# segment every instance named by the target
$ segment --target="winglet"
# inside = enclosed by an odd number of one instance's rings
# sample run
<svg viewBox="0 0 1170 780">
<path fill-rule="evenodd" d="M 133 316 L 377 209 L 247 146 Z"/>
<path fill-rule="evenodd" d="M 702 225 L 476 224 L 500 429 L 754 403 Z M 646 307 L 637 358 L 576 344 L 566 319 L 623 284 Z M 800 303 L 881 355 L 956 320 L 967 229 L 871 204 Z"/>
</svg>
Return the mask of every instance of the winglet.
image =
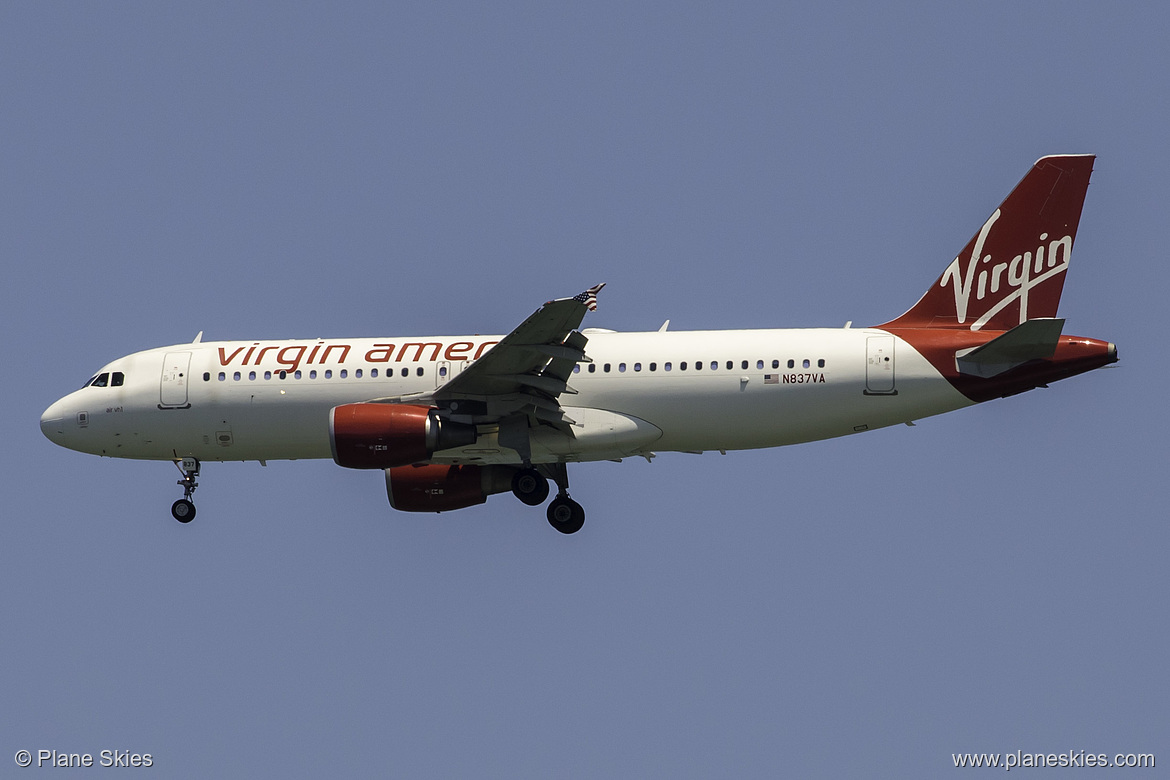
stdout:
<svg viewBox="0 0 1170 780">
<path fill-rule="evenodd" d="M 583 303 L 587 306 L 589 311 L 596 311 L 597 307 L 597 294 L 606 285 L 605 281 L 590 288 L 576 296 L 574 296 L 573 300 Z"/>
</svg>

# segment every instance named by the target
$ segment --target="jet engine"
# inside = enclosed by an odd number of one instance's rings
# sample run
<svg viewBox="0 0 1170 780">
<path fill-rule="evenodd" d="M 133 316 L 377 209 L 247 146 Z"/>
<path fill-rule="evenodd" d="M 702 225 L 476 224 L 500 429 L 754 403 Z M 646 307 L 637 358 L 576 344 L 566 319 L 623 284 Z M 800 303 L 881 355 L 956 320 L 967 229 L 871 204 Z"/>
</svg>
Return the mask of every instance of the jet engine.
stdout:
<svg viewBox="0 0 1170 780">
<path fill-rule="evenodd" d="M 436 451 L 473 444 L 476 440 L 476 430 L 474 425 L 441 419 L 437 409 L 423 406 L 382 403 L 356 403 L 334 407 L 330 413 L 329 429 L 333 459 L 341 466 L 358 469 L 385 469 L 426 460 Z"/>
<path fill-rule="evenodd" d="M 462 508 L 486 502 L 487 495 L 510 491 L 513 474 L 518 470 L 513 467 L 494 465 L 485 466 L 429 464 L 403 466 L 385 469 L 387 494 L 392 507 L 401 511 L 422 512 L 440 512 Z"/>
</svg>

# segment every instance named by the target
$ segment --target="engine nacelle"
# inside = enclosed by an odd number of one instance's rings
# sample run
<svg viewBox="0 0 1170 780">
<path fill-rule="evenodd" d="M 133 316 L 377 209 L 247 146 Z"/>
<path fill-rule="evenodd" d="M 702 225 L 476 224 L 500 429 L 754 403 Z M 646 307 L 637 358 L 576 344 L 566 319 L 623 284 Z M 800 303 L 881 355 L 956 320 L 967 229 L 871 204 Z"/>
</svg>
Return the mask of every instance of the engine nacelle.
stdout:
<svg viewBox="0 0 1170 780">
<path fill-rule="evenodd" d="M 476 430 L 474 425 L 443 420 L 436 409 L 424 406 L 374 403 L 356 403 L 334 407 L 330 413 L 330 442 L 334 460 L 341 466 L 358 469 L 384 469 L 427 460 L 436 451 L 473 444 L 476 440 Z"/>
<path fill-rule="evenodd" d="M 494 465 L 485 466 L 428 464 L 403 466 L 385 469 L 387 494 L 392 507 L 401 511 L 422 512 L 439 512 L 459 509 L 485 502 L 488 495 L 510 490 L 515 467 Z"/>
</svg>

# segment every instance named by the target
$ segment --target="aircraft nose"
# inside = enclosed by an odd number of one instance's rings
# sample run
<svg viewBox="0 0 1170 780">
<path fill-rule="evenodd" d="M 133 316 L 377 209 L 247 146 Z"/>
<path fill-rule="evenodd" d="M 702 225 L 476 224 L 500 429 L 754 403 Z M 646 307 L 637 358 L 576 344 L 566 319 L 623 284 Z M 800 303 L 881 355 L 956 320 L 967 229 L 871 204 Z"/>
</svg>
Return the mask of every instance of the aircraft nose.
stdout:
<svg viewBox="0 0 1170 780">
<path fill-rule="evenodd" d="M 40 425 L 43 434 L 52 441 L 59 443 L 64 434 L 65 411 L 61 401 L 57 401 L 45 410 L 41 416 Z"/>
</svg>

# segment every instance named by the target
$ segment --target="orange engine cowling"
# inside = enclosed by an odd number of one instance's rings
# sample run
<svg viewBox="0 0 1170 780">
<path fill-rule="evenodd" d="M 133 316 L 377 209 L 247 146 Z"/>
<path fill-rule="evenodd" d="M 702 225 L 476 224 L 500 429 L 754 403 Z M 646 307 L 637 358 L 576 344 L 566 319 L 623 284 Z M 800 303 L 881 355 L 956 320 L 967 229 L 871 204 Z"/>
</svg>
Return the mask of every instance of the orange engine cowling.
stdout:
<svg viewBox="0 0 1170 780">
<path fill-rule="evenodd" d="M 387 494 L 392 507 L 401 511 L 422 512 L 439 512 L 459 509 L 485 502 L 488 495 L 510 490 L 512 477 L 516 470 L 512 467 L 492 465 L 486 466 L 429 464 L 403 466 L 385 469 Z"/>
<path fill-rule="evenodd" d="M 474 444 L 476 437 L 475 425 L 442 420 L 437 409 L 424 406 L 374 403 L 356 403 L 334 407 L 329 414 L 330 442 L 334 459 L 341 466 L 359 469 L 384 469 L 427 460 L 435 451 Z"/>
</svg>

